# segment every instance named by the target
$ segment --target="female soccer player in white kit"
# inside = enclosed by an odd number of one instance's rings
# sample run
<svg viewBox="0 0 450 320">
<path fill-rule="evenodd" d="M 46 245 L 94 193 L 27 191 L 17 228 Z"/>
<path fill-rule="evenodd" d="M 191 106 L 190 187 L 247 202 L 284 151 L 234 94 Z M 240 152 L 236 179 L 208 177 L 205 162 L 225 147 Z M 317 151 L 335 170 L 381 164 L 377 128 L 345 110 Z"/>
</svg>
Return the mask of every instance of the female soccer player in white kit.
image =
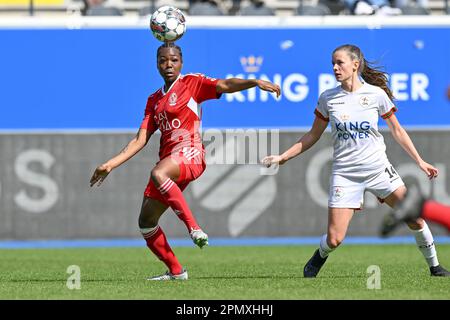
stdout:
<svg viewBox="0 0 450 320">
<path fill-rule="evenodd" d="M 304 268 L 304 277 L 316 277 L 328 256 L 343 240 L 354 212 L 362 207 L 364 192 L 369 191 L 378 197 L 380 201 L 393 207 L 403 199 L 406 193 L 406 187 L 386 156 L 384 140 L 378 129 L 378 120 L 380 116 L 386 121 L 394 138 L 425 173 L 431 179 L 437 177 L 439 171 L 421 158 L 409 136 L 399 123 L 394 113 L 397 109 L 392 102 L 393 96 L 387 85 L 386 75 L 370 66 L 360 49 L 353 45 L 344 45 L 335 49 L 332 56 L 333 72 L 340 86 L 321 93 L 315 112 L 316 118 L 309 132 L 283 154 L 266 156 L 262 161 L 264 165 L 282 164 L 307 150 L 317 142 L 330 122 L 334 146 L 332 174 L 330 181 L 328 220 L 327 234 L 322 237 L 319 247 Z M 408 223 L 408 227 L 413 231 L 418 246 L 427 261 L 432 276 L 450 276 L 449 272 L 439 265 L 432 234 L 425 221 L 420 218 Z"/>
</svg>

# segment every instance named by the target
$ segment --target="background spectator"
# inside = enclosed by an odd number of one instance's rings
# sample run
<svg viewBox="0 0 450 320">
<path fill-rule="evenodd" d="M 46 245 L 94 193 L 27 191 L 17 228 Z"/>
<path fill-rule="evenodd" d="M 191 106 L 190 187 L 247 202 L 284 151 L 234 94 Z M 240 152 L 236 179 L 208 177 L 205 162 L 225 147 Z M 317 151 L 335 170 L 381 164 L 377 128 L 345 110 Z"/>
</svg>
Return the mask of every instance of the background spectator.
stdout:
<svg viewBox="0 0 450 320">
<path fill-rule="evenodd" d="M 85 6 L 82 10 L 82 14 L 88 16 L 122 16 L 123 12 L 119 9 L 115 7 L 105 6 L 106 0 L 83 0 Z"/>
<path fill-rule="evenodd" d="M 243 7 L 240 11 L 240 15 L 253 16 L 270 16 L 275 15 L 275 11 L 273 9 L 266 6 L 264 0 L 250 0 L 250 1 L 249 5 Z"/>
<path fill-rule="evenodd" d="M 200 15 L 198 16 L 207 15 L 214 15 L 219 16 L 224 15 L 224 14 L 215 1 L 209 0 L 195 0 L 197 1 L 193 1 L 189 9 L 189 14 L 192 15 Z"/>
<path fill-rule="evenodd" d="M 371 15 L 375 14 L 384 15 L 401 15 L 402 13 L 400 9 L 391 7 L 388 0 L 343 0 L 352 15 Z"/>
</svg>

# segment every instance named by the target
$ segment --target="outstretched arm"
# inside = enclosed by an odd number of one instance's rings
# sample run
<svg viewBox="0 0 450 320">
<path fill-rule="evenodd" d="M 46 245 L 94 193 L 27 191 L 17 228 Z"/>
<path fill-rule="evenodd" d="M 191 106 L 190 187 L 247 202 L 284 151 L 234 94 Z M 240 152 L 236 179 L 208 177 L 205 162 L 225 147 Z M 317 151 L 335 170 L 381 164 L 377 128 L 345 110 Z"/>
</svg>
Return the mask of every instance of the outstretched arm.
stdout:
<svg viewBox="0 0 450 320">
<path fill-rule="evenodd" d="M 219 93 L 231 93 L 241 91 L 258 86 L 262 90 L 270 92 L 276 93 L 277 97 L 279 97 L 281 93 L 281 90 L 279 86 L 270 82 L 262 80 L 256 79 L 248 79 L 231 78 L 227 79 L 221 79 L 217 81 L 216 91 Z"/>
<path fill-rule="evenodd" d="M 301 139 L 281 155 L 271 155 L 266 157 L 262 160 L 262 164 L 269 168 L 273 164 L 278 164 L 282 165 L 289 160 L 304 152 L 314 145 L 320 138 L 327 126 L 328 122 L 316 117 L 310 131 L 303 135 Z"/>
<path fill-rule="evenodd" d="M 140 128 L 136 135 L 121 152 L 103 164 L 97 167 L 90 180 L 90 185 L 91 187 L 97 183 L 99 187 L 111 171 L 125 162 L 131 158 L 141 150 L 147 143 L 151 136 L 151 133 L 145 129 Z"/>
<path fill-rule="evenodd" d="M 398 121 L 397 117 L 393 113 L 389 118 L 385 119 L 394 138 L 402 147 L 408 154 L 418 165 L 420 169 L 424 171 L 430 179 L 434 178 L 438 176 L 438 172 L 437 168 L 426 162 L 421 158 L 412 141 L 407 133 Z"/>
</svg>

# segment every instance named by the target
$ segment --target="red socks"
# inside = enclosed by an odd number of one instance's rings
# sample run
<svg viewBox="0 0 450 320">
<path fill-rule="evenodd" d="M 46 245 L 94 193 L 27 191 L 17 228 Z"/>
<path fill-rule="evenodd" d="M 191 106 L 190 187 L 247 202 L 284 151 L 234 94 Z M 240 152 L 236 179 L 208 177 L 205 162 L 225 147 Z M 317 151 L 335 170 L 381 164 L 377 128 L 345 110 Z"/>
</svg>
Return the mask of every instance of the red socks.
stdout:
<svg viewBox="0 0 450 320">
<path fill-rule="evenodd" d="M 161 228 L 157 225 L 155 228 L 151 228 L 141 229 L 142 235 L 146 241 L 148 247 L 161 261 L 165 263 L 169 270 L 173 274 L 180 274 L 182 271 L 182 267 L 168 243 L 167 239 Z"/>
<path fill-rule="evenodd" d="M 159 225 L 154 228 L 142 228 L 141 232 L 149 248 L 160 260 L 166 264 L 172 274 L 180 274 L 183 270 L 181 265 L 170 247 L 166 237 Z M 184 222 L 189 232 L 193 229 L 200 229 L 180 189 L 176 183 L 169 178 L 158 187 L 160 194 L 167 203 L 175 212 L 180 220 Z"/>
<path fill-rule="evenodd" d="M 437 223 L 446 227 L 450 232 L 450 207 L 431 200 L 426 201 L 422 209 L 422 213 L 421 217 L 427 220 Z"/>
<path fill-rule="evenodd" d="M 175 182 L 169 178 L 158 187 L 158 189 L 163 197 L 169 205 L 175 212 L 180 220 L 184 222 L 189 232 L 193 229 L 200 229 L 183 195 L 181 190 Z"/>
</svg>

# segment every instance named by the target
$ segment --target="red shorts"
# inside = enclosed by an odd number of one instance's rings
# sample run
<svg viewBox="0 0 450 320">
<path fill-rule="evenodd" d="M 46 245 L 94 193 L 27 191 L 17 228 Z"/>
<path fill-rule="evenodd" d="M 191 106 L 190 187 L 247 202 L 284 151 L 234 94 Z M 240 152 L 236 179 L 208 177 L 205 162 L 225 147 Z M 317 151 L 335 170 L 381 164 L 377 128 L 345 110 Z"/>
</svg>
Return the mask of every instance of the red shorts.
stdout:
<svg viewBox="0 0 450 320">
<path fill-rule="evenodd" d="M 179 178 L 175 182 L 182 192 L 187 186 L 190 182 L 196 180 L 203 173 L 206 168 L 206 163 L 205 159 L 203 155 L 201 155 L 200 162 L 198 157 L 195 159 L 188 160 L 183 157 L 179 159 L 172 158 L 178 162 L 180 170 Z M 169 206 L 155 185 L 150 177 L 148 184 L 144 192 L 144 196 L 153 199 L 157 200 L 166 205 Z"/>
</svg>

